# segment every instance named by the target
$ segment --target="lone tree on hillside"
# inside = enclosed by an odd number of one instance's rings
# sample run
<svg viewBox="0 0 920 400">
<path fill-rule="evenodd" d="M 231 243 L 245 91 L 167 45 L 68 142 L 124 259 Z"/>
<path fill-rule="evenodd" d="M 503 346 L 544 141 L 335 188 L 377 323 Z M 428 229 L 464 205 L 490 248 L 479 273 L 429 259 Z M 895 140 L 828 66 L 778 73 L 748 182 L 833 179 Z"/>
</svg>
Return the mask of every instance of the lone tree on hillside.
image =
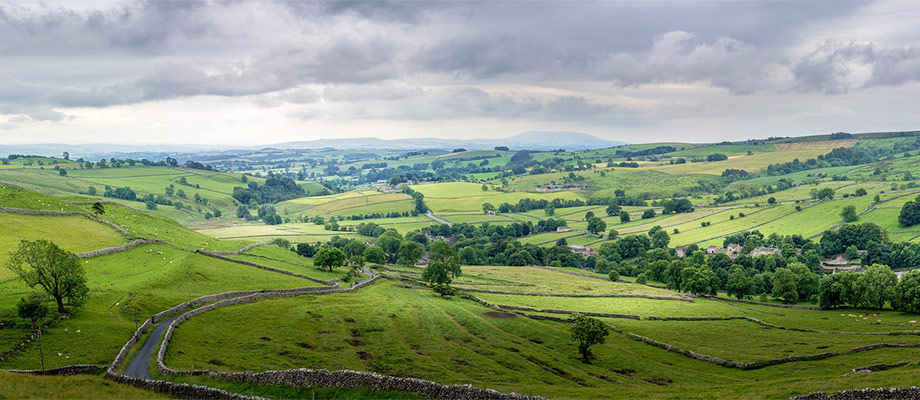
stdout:
<svg viewBox="0 0 920 400">
<path fill-rule="evenodd" d="M 847 205 L 849 206 L 844 207 L 841 214 L 842 219 L 846 222 L 853 222 L 859 219 L 858 215 L 856 212 L 855 206 L 851 205 Z"/>
<path fill-rule="evenodd" d="M 453 278 L 461 276 L 460 257 L 456 252 L 448 243 L 441 241 L 436 241 L 431 244 L 431 248 L 429 254 L 429 263 L 422 275 L 422 279 L 428 283 L 433 285 L 435 291 L 444 296 L 448 296 L 454 292 L 448 288 Z"/>
<path fill-rule="evenodd" d="M 105 214 L 105 209 L 103 204 L 99 202 L 95 202 L 92 206 L 92 211 L 95 216 L 98 217 Z"/>
<path fill-rule="evenodd" d="M 337 248 L 329 246 L 324 246 L 314 255 L 314 264 L 322 268 L 328 268 L 330 272 L 335 268 L 342 266 L 346 260 L 346 256 L 344 252 Z"/>
<path fill-rule="evenodd" d="M 592 345 L 605 343 L 605 338 L 609 335 L 609 331 L 606 325 L 599 320 L 577 313 L 573 315 L 574 324 L 571 328 L 572 340 L 579 342 L 578 348 L 582 358 L 582 362 L 588 364 L 594 356 L 590 349 Z"/>
<path fill-rule="evenodd" d="M 10 253 L 6 266 L 22 279 L 30 287 L 40 287 L 56 301 L 58 313 L 66 313 L 64 306 L 65 298 L 71 306 L 76 308 L 82 306 L 89 294 L 89 290 L 86 285 L 85 273 L 76 255 L 60 248 L 50 241 L 40 239 L 34 241 L 22 240 L 15 252 Z"/>
<path fill-rule="evenodd" d="M 596 217 L 592 217 L 588 219 L 587 230 L 591 233 L 596 235 L 606 230 L 606 223 L 601 219 Z"/>
</svg>

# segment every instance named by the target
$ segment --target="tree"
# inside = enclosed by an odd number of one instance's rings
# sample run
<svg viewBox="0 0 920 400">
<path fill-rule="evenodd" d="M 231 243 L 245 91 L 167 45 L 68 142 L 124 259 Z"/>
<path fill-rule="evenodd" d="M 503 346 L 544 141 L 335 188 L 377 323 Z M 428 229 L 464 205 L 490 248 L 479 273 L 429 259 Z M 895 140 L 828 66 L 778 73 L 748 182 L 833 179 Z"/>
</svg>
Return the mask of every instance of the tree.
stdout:
<svg viewBox="0 0 920 400">
<path fill-rule="evenodd" d="M 620 277 L 620 276 L 619 272 L 615 269 L 611 269 L 608 275 L 610 280 L 614 282 L 618 281 Z"/>
<path fill-rule="evenodd" d="M 488 203 L 483 203 L 482 208 L 483 212 L 485 213 L 489 211 L 495 211 L 495 206 L 490 203 L 486 202 Z"/>
<path fill-rule="evenodd" d="M 555 206 L 551 203 L 550 202 L 544 209 L 545 215 L 550 216 L 556 215 L 555 214 Z"/>
<path fill-rule="evenodd" d="M 428 265 L 422 275 L 422 279 L 430 284 L 437 285 L 450 285 L 453 279 L 461 275 L 460 258 L 454 249 L 448 243 L 441 241 L 435 241 L 431 246 Z"/>
<path fill-rule="evenodd" d="M 98 202 L 94 202 L 92 206 L 92 211 L 95 216 L 98 217 L 105 214 L 105 209 L 102 203 Z"/>
<path fill-rule="evenodd" d="M 70 153 L 66 151 L 64 151 L 63 154 L 63 159 L 66 160 L 70 160 Z"/>
<path fill-rule="evenodd" d="M 767 201 L 768 203 L 768 204 L 772 205 L 776 203 L 776 198 L 774 197 L 769 197 Z"/>
<path fill-rule="evenodd" d="M 49 309 L 45 303 L 47 299 L 46 295 L 41 292 L 33 292 L 27 297 L 21 298 L 17 306 L 17 314 L 22 318 L 29 320 L 32 325 L 32 331 L 38 331 L 40 347 L 40 355 L 42 370 L 45 368 L 44 359 L 42 333 L 42 327 L 41 322 L 49 313 Z"/>
<path fill-rule="evenodd" d="M 17 306 L 17 312 L 20 317 L 31 321 L 32 327 L 32 331 L 36 329 L 40 321 L 46 317 L 49 313 L 49 310 L 46 304 L 47 296 L 41 292 L 32 292 L 26 297 L 21 298 Z"/>
<path fill-rule="evenodd" d="M 750 299 L 754 293 L 755 289 L 753 278 L 747 276 L 741 268 L 735 268 L 730 274 L 727 281 L 726 286 L 727 293 L 731 296 L 733 296 L 740 300 L 741 299 Z"/>
<path fill-rule="evenodd" d="M 15 252 L 10 253 L 6 266 L 22 279 L 28 286 L 33 288 L 39 286 L 56 301 L 58 313 L 66 313 L 64 306 L 64 299 L 73 307 L 81 307 L 90 293 L 86 285 L 85 273 L 81 264 L 75 254 L 65 251 L 50 241 L 40 239 L 34 241 L 22 240 Z"/>
<path fill-rule="evenodd" d="M 816 199 L 819 200 L 829 199 L 833 199 L 835 195 L 835 191 L 831 188 L 827 187 L 823 188 L 822 188 L 816 192 Z"/>
<path fill-rule="evenodd" d="M 370 263 L 380 264 L 384 264 L 386 261 L 386 255 L 384 251 L 380 247 L 374 246 L 370 246 L 365 249 L 363 255 L 364 260 Z"/>
<path fill-rule="evenodd" d="M 588 232 L 597 235 L 597 234 L 606 230 L 606 223 L 601 219 L 597 217 L 591 217 L 588 221 L 587 228 Z"/>
<path fill-rule="evenodd" d="M 892 299 L 892 306 L 899 311 L 915 313 L 920 313 L 920 270 L 915 270 L 903 275 L 898 283 Z"/>
<path fill-rule="evenodd" d="M 582 357 L 582 362 L 588 364 L 593 357 L 590 347 L 596 344 L 603 344 L 609 334 L 607 326 L 600 320 L 576 313 L 571 316 L 575 324 L 571 327 L 572 341 L 578 341 L 578 350 Z"/>
<path fill-rule="evenodd" d="M 350 257 L 349 256 L 347 263 L 347 265 L 353 269 L 357 269 L 359 270 L 364 267 L 364 261 L 362 256 L 360 255 L 354 255 Z"/>
<path fill-rule="evenodd" d="M 351 239 L 343 248 L 346 255 L 350 257 L 363 255 L 365 250 L 368 246 L 363 242 L 356 239 Z"/>
<path fill-rule="evenodd" d="M 589 221 L 590 219 L 595 217 L 595 215 L 593 211 L 587 211 L 584 218 L 585 221 Z"/>
<path fill-rule="evenodd" d="M 620 206 L 615 204 L 611 204 L 605 210 L 607 215 L 610 216 L 619 215 L 621 211 L 621 207 Z"/>
<path fill-rule="evenodd" d="M 665 230 L 660 229 L 654 232 L 650 238 L 652 246 L 656 248 L 667 248 L 668 244 L 669 244 L 670 240 L 669 236 Z"/>
<path fill-rule="evenodd" d="M 818 292 L 818 299 L 819 305 L 823 308 L 833 308 L 845 306 L 855 307 L 858 301 L 858 294 L 856 291 L 856 282 L 859 274 L 853 271 L 845 271 L 840 273 L 824 276 L 819 283 Z"/>
<path fill-rule="evenodd" d="M 697 295 L 717 295 L 720 284 L 720 280 L 710 268 L 703 266 L 694 268 L 685 268 L 680 271 L 680 291 L 687 292 Z"/>
<path fill-rule="evenodd" d="M 647 219 L 654 218 L 656 215 L 656 213 L 654 209 L 648 209 L 644 211 L 641 217 L 643 219 Z"/>
<path fill-rule="evenodd" d="M 387 255 L 387 262 L 395 262 L 396 260 L 398 251 L 401 243 L 401 239 L 387 234 L 385 234 L 380 236 L 376 241 L 375 246 L 380 247 Z"/>
<path fill-rule="evenodd" d="M 898 220 L 900 225 L 906 227 L 912 226 L 920 223 L 920 202 L 914 201 L 909 201 L 903 205 L 900 212 Z"/>
<path fill-rule="evenodd" d="M 414 266 L 421 258 L 425 253 L 425 247 L 417 242 L 407 240 L 402 242 L 398 250 L 398 264 L 406 266 Z"/>
<path fill-rule="evenodd" d="M 488 186 L 484 183 L 481 187 L 481 189 L 483 192 L 488 191 Z"/>
<path fill-rule="evenodd" d="M 245 205 L 241 205 L 239 206 L 238 206 L 236 214 L 238 219 L 239 218 L 245 219 L 251 217 L 250 211 L 248 207 Z"/>
<path fill-rule="evenodd" d="M 624 210 L 622 211 L 621 211 L 619 215 L 621 222 L 622 223 L 626 223 L 630 221 L 630 216 L 628 212 Z"/>
<path fill-rule="evenodd" d="M 863 196 L 867 195 L 867 193 L 866 189 L 862 188 L 858 188 L 855 192 L 855 196 Z"/>
<path fill-rule="evenodd" d="M 894 292 L 897 286 L 898 280 L 896 274 L 886 265 L 873 264 L 873 265 L 866 267 L 864 272 L 860 274 L 855 283 L 856 291 L 859 295 L 857 306 L 862 307 L 880 309 L 890 300 L 894 297 Z"/>
<path fill-rule="evenodd" d="M 780 299 L 785 303 L 790 304 L 796 302 L 799 296 L 797 290 L 797 280 L 795 275 L 789 268 L 778 268 L 773 275 L 773 285 L 772 294 L 774 298 Z"/>
<path fill-rule="evenodd" d="M 841 216 L 845 222 L 854 222 L 859 218 L 856 212 L 855 206 L 851 205 L 847 205 L 849 206 L 844 207 L 841 213 Z"/>
<path fill-rule="evenodd" d="M 301 256 L 306 257 L 312 257 L 316 254 L 317 250 L 317 246 L 307 243 L 299 243 L 296 247 L 296 253 Z"/>
<path fill-rule="evenodd" d="M 67 176 L 67 172 L 65 168 L 61 168 L 57 171 L 59 171 L 59 175 L 65 177 Z"/>
<path fill-rule="evenodd" d="M 346 259 L 346 255 L 341 249 L 326 245 L 319 249 L 319 250 L 314 257 L 314 264 L 321 268 L 328 268 L 330 272 L 335 268 L 342 266 Z"/>
</svg>

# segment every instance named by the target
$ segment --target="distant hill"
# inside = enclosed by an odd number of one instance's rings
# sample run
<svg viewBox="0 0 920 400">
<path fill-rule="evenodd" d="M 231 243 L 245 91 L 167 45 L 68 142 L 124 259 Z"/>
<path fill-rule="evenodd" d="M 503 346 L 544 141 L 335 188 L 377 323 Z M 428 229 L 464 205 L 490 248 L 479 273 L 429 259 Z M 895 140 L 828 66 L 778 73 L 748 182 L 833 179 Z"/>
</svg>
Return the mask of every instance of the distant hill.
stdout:
<svg viewBox="0 0 920 400">
<path fill-rule="evenodd" d="M 427 138 L 397 139 L 390 140 L 375 138 L 326 139 L 280 143 L 270 145 L 270 147 L 285 149 L 306 149 L 325 148 L 348 149 L 412 149 L 433 148 L 451 150 L 456 148 L 479 149 L 489 149 L 499 146 L 505 146 L 517 150 L 525 149 L 532 150 L 552 150 L 562 148 L 568 150 L 583 150 L 609 147 L 626 144 L 622 142 L 605 140 L 592 135 L 578 132 L 543 131 L 529 131 L 514 136 L 503 138 L 449 139 Z"/>
</svg>

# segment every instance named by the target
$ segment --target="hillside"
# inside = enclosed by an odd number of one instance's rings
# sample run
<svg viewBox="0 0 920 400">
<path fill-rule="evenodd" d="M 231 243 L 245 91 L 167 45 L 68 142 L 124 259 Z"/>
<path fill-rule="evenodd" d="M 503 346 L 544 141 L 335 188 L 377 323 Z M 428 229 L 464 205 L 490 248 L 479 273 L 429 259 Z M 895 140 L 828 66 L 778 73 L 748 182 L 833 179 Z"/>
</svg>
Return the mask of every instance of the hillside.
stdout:
<svg viewBox="0 0 920 400">
<path fill-rule="evenodd" d="M 17 315 L 17 303 L 32 290 L 11 269 L 0 270 L 0 368 L 40 369 L 42 351 L 46 369 L 81 364 L 111 366 L 113 373 L 271 397 L 425 398 L 430 392 L 391 383 L 402 377 L 552 398 L 731 398 L 742 392 L 749 398 L 783 398 L 812 392 L 901 385 L 917 377 L 911 361 L 920 347 L 913 272 L 920 249 L 920 232 L 901 218 L 920 195 L 920 141 L 908 136 L 706 144 L 672 143 L 591 150 L 524 153 L 496 150 L 411 155 L 397 160 L 346 160 L 343 152 L 334 153 L 340 170 L 355 166 L 355 187 L 335 193 L 283 197 L 258 189 L 284 173 L 261 176 L 153 165 L 81 168 L 78 162 L 49 158 L 12 159 L 0 172 L 0 223 L 0 262 L 6 262 L 21 240 L 47 239 L 80 256 L 90 297 L 67 318 L 47 323 L 40 346 L 30 338 L 30 324 Z M 354 370 L 380 374 L 346 387 L 328 382 L 311 388 L 235 381 L 233 373 L 300 369 Z M 436 241 L 447 240 L 463 272 L 451 279 L 454 296 L 441 297 L 422 281 Z M 576 314 L 589 315 L 608 329 L 606 340 L 593 346 L 591 363 L 583 363 L 570 331 Z M 202 211 L 105 196 L 106 186 L 194 202 Z M 133 388 L 89 375 L 85 379 L 40 381 L 44 388 L 76 382 L 72 394 L 110 383 L 109 397 L 130 396 Z M 380 183 L 365 176 L 377 161 L 404 173 Z M 319 248 L 343 251 L 339 265 L 323 269 Z M 252 198 L 249 217 L 237 215 L 241 188 Z M 499 170 L 472 174 L 449 170 L 484 163 Z M 0 392 L 5 397 L 34 397 L 19 384 Z M 319 164 L 305 179 L 341 179 L 321 172 L 331 164 Z M 206 376 L 183 376 L 171 370 L 216 370 Z M 121 350 L 140 324 L 137 344 Z M 290 184 L 308 188 L 317 181 L 292 180 Z M 169 340 L 155 351 L 170 324 Z M 844 217 L 850 206 L 856 219 Z"/>
</svg>

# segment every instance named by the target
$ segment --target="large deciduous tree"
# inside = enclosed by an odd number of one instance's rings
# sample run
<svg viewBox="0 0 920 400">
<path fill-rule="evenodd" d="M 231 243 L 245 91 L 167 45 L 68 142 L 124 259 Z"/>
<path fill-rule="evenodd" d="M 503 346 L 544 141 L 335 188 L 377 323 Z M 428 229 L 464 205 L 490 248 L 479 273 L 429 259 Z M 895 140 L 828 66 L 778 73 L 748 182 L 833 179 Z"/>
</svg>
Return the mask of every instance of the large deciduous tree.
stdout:
<svg viewBox="0 0 920 400">
<path fill-rule="evenodd" d="M 6 265 L 30 287 L 39 287 L 56 301 L 58 313 L 65 313 L 64 303 L 65 299 L 73 307 L 81 307 L 90 293 L 86 285 L 85 273 L 76 255 L 60 248 L 50 241 L 40 239 L 34 241 L 22 240 L 17 250 L 11 253 Z"/>
<path fill-rule="evenodd" d="M 314 264 L 319 267 L 324 268 L 328 268 L 330 272 L 335 268 L 342 266 L 346 259 L 346 254 L 341 250 L 337 248 L 329 246 L 324 246 L 314 255 Z"/>
<path fill-rule="evenodd" d="M 600 320 L 575 313 L 572 317 L 574 324 L 571 328 L 572 340 L 579 342 L 578 349 L 582 357 L 582 362 L 588 364 L 593 357 L 590 347 L 596 344 L 603 344 L 609 333 L 607 326 Z"/>
</svg>

